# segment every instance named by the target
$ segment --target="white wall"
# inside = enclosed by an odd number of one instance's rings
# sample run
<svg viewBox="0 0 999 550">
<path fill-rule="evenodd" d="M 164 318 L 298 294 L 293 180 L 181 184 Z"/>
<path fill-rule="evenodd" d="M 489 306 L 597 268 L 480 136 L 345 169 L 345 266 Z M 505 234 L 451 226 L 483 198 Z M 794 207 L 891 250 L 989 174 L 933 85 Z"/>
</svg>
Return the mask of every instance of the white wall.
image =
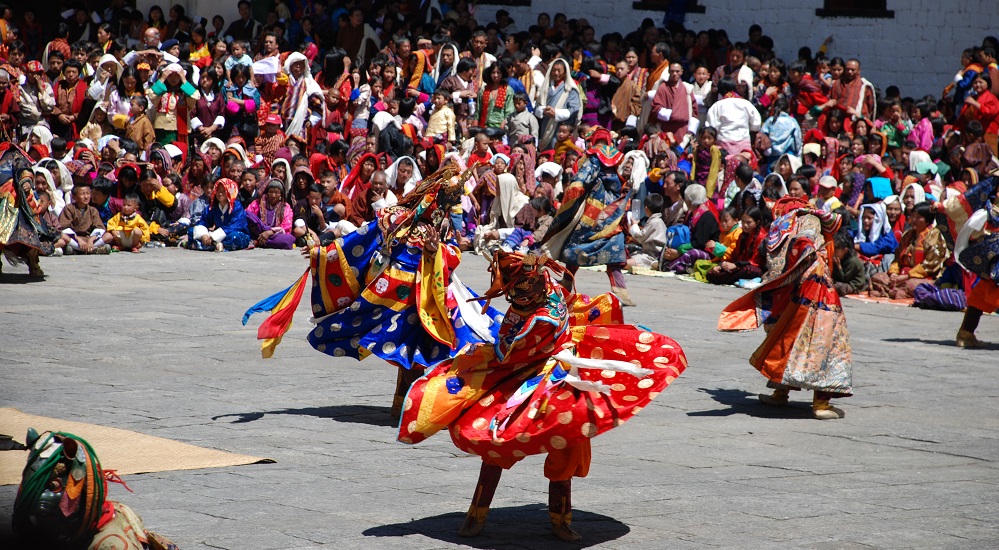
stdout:
<svg viewBox="0 0 999 550">
<path fill-rule="evenodd" d="M 835 39 L 829 50 L 829 56 L 856 57 L 862 61 L 862 74 L 882 89 L 892 84 L 899 86 L 904 96 L 938 95 L 960 67 L 960 52 L 967 47 L 980 44 L 985 35 L 999 35 L 999 4 L 994 0 L 888 0 L 888 9 L 895 12 L 894 19 L 842 18 L 819 18 L 814 12 L 824 4 L 821 0 L 699 0 L 707 13 L 686 15 L 685 27 L 695 30 L 724 27 L 732 41 L 746 40 L 750 24 L 758 23 L 774 41 L 777 55 L 786 61 L 795 60 L 799 46 L 809 46 L 814 53 L 826 36 L 833 35 Z M 496 9 L 508 9 L 521 31 L 536 23 L 537 14 L 563 12 L 570 18 L 586 18 L 597 31 L 597 36 L 614 30 L 624 34 L 636 28 L 643 18 L 650 17 L 659 24 L 663 18 L 663 12 L 632 10 L 630 0 L 533 0 L 530 7 L 507 7 L 496 5 L 479 5 L 476 19 L 482 24 L 494 21 Z"/>
</svg>

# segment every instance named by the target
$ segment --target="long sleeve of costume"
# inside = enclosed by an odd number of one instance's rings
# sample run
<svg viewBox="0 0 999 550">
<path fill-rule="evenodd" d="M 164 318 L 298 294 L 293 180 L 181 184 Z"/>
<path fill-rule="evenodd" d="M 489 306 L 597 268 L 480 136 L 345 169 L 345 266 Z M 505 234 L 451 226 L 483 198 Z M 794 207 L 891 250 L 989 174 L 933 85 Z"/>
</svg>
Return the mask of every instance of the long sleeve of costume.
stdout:
<svg viewBox="0 0 999 550">
<path fill-rule="evenodd" d="M 148 198 L 159 203 L 164 210 L 168 213 L 172 212 L 176 207 L 176 197 L 166 189 L 167 188 L 162 186 L 150 194 Z M 152 222 L 149 226 L 149 231 L 154 232 L 158 232 L 161 226 L 156 222 Z"/>
</svg>

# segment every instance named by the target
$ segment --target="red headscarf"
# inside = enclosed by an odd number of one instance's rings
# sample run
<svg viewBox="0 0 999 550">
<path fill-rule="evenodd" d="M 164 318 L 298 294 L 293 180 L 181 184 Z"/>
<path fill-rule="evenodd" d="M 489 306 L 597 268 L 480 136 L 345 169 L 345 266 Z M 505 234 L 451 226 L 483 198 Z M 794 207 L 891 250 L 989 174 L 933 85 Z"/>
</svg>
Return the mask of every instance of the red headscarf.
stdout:
<svg viewBox="0 0 999 550">
<path fill-rule="evenodd" d="M 347 177 L 341 184 L 340 191 L 352 199 L 359 193 L 365 193 L 370 186 L 370 182 L 362 182 L 361 177 L 362 165 L 369 159 L 375 163 L 376 172 L 380 167 L 378 156 L 372 153 L 365 153 L 360 157 Z"/>
<path fill-rule="evenodd" d="M 221 186 L 222 191 L 228 198 L 230 206 L 238 199 L 238 184 L 230 178 L 223 178 L 216 181 L 211 196 L 211 201 L 214 205 L 216 198 Z"/>
</svg>

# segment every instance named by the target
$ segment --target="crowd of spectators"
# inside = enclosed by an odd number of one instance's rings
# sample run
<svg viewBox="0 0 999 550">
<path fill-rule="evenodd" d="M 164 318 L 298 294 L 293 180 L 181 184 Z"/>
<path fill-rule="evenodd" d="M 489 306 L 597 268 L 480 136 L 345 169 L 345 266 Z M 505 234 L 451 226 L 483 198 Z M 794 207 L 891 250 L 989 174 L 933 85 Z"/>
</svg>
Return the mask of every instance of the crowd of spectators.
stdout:
<svg viewBox="0 0 999 550">
<path fill-rule="evenodd" d="M 964 50 L 956 75 L 925 75 L 948 82 L 939 96 L 910 97 L 891 84 L 866 80 L 860 60 L 836 57 L 832 36 L 815 53 L 803 46 L 795 60 L 776 58 L 774 40 L 755 24 L 741 40 L 732 41 L 724 30 L 692 30 L 675 23 L 664 29 L 646 18 L 633 32 L 599 34 L 586 20 L 542 13 L 533 22 L 515 21 L 502 9 L 492 21 L 476 20 L 476 5 L 465 0 L 381 1 L 274 0 L 263 23 L 253 19 L 249 1 L 240 0 L 238 21 L 193 16 L 178 5 L 142 13 L 115 0 L 101 13 L 70 7 L 57 25 L 43 27 L 30 6 L 0 7 L 0 132 L 34 159 L 36 210 L 42 222 L 47 255 L 102 253 L 166 246 L 218 251 L 265 247 L 286 249 L 336 238 L 368 222 L 449 160 L 479 168 L 452 220 L 461 246 L 481 253 L 526 247 L 543 240 L 567 186 L 599 137 L 624 153 L 618 169 L 630 207 L 618 230 L 627 234 L 632 269 L 672 271 L 715 284 L 753 284 L 766 270 L 764 249 L 772 204 L 786 194 L 806 199 L 817 208 L 845 214 L 849 221 L 835 243 L 834 273 L 840 293 L 910 299 L 921 282 L 959 288 L 968 282 L 952 258 L 954 237 L 931 206 L 995 171 L 999 122 L 997 38 Z"/>
</svg>

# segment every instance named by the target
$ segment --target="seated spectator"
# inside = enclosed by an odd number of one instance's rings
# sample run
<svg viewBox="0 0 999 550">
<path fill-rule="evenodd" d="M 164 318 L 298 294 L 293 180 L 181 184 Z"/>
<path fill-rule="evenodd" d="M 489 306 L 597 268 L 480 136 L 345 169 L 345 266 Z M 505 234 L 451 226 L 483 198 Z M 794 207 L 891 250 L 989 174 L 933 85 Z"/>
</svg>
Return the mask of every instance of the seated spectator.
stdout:
<svg viewBox="0 0 999 550">
<path fill-rule="evenodd" d="M 320 243 L 320 235 L 326 232 L 328 224 L 327 213 L 322 206 L 323 204 L 324 188 L 316 183 L 309 187 L 306 197 L 298 201 L 293 208 L 294 218 L 292 233 L 296 240 L 296 245 L 300 247 L 308 246 L 311 241 L 312 244 Z"/>
<path fill-rule="evenodd" d="M 684 191 L 684 198 L 690 213 L 687 223 L 690 230 L 691 239 L 689 245 L 682 245 L 679 249 L 663 248 L 663 260 L 669 261 L 668 270 L 680 274 L 686 273 L 693 266 L 695 261 L 700 259 L 704 260 L 714 258 L 714 247 L 709 251 L 707 247 L 708 243 L 719 239 L 720 235 L 719 219 L 716 207 L 708 199 L 704 186 L 697 184 L 690 184 Z"/>
<path fill-rule="evenodd" d="M 91 190 L 89 186 L 80 185 L 73 188 L 72 195 L 72 203 L 65 207 L 59 217 L 59 225 L 63 228 L 61 237 L 55 243 L 54 248 L 65 248 L 64 253 L 73 252 L 83 254 L 109 254 L 111 250 L 110 243 L 113 237 L 106 232 L 104 224 L 97 209 L 90 205 L 91 195 Z"/>
<path fill-rule="evenodd" d="M 949 254 L 945 240 L 939 229 L 934 224 L 935 217 L 929 202 L 922 202 L 915 206 L 911 221 L 911 228 L 904 233 L 895 253 L 895 259 L 891 264 L 887 273 L 877 273 L 871 279 L 871 296 L 895 299 L 912 299 L 914 288 L 923 282 L 935 280 L 944 270 L 944 264 Z"/>
<path fill-rule="evenodd" d="M 255 245 L 262 248 L 289 249 L 294 247 L 295 238 L 292 234 L 292 224 L 294 215 L 291 206 L 284 200 L 285 194 L 284 185 L 281 180 L 273 178 L 263 183 L 259 197 L 250 204 L 246 212 L 247 222 L 250 236 L 255 240 Z"/>
<path fill-rule="evenodd" d="M 252 243 L 248 232 L 246 215 L 238 199 L 238 185 L 232 179 L 224 178 L 216 181 L 211 196 L 210 207 L 197 225 L 190 228 L 188 235 L 187 247 L 193 250 L 215 251 L 220 252 L 246 249 Z"/>
<path fill-rule="evenodd" d="M 744 279 L 754 279 L 762 276 L 763 269 L 765 269 L 765 257 L 763 249 L 767 233 L 765 212 L 757 207 L 751 207 L 743 214 L 740 224 L 742 230 L 734 250 L 728 260 L 724 260 L 706 273 L 707 282 L 714 284 L 731 284 Z"/>
<path fill-rule="evenodd" d="M 107 223 L 107 233 L 113 236 L 110 244 L 120 250 L 128 250 L 134 253 L 139 253 L 143 244 L 150 240 L 149 226 L 139 213 L 140 199 L 138 195 L 132 194 L 125 197 L 121 211 L 113 216 Z"/>
<path fill-rule="evenodd" d="M 664 201 L 662 195 L 655 193 L 648 194 L 643 202 L 644 211 L 646 218 L 642 225 L 632 219 L 629 228 L 629 235 L 642 246 L 641 252 L 627 259 L 626 265 L 649 268 L 656 264 L 666 242 L 666 234 L 667 228 L 662 218 L 662 212 Z"/>
<path fill-rule="evenodd" d="M 379 170 L 371 175 L 370 184 L 366 192 L 356 195 L 351 204 L 351 214 L 347 219 L 353 224 L 358 227 L 374 220 L 382 209 L 397 204 L 397 197 L 387 186 L 387 176 L 385 171 Z"/>
<path fill-rule="evenodd" d="M 841 296 L 860 293 L 868 289 L 870 282 L 864 263 L 858 257 L 852 245 L 850 237 L 846 232 L 841 231 L 834 236 L 834 253 L 832 263 L 832 277 L 836 291 Z"/>
<path fill-rule="evenodd" d="M 883 202 L 861 205 L 861 217 L 860 226 L 854 239 L 854 248 L 863 263 L 869 266 L 868 274 L 887 270 L 894 258 L 893 254 L 898 244 L 887 215 L 887 211 Z"/>
</svg>

